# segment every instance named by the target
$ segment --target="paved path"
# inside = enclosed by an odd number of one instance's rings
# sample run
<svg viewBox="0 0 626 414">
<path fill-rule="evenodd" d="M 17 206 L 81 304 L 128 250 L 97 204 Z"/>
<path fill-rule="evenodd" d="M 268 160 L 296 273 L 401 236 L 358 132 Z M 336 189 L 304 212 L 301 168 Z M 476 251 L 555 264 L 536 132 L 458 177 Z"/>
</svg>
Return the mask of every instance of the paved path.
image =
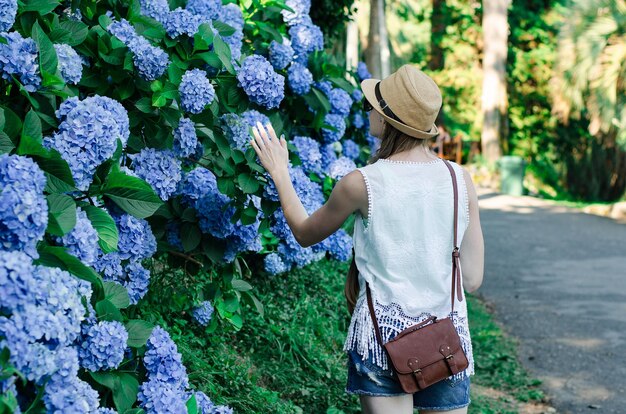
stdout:
<svg viewBox="0 0 626 414">
<path fill-rule="evenodd" d="M 526 196 L 518 197 L 507 196 L 480 190 L 479 194 L 480 214 L 485 242 L 485 271 L 483 284 L 476 294 L 494 305 L 496 319 L 504 324 L 507 332 L 520 340 L 520 357 L 523 364 L 535 377 L 543 380 L 543 387 L 559 413 L 626 413 L 626 225 L 608 218 L 582 213 L 577 210 L 558 206 L 548 201 Z"/>
</svg>

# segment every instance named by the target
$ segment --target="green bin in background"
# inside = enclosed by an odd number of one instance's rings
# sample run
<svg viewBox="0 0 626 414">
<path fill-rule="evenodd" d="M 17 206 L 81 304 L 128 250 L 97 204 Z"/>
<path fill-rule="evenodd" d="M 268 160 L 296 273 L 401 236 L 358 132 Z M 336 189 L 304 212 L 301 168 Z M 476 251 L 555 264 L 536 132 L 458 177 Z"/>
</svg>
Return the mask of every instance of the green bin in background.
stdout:
<svg viewBox="0 0 626 414">
<path fill-rule="evenodd" d="M 523 181 L 525 172 L 526 162 L 521 156 L 503 156 L 497 160 L 497 164 L 500 170 L 501 181 L 500 189 L 500 193 L 510 195 L 520 196 L 524 194 Z"/>
</svg>

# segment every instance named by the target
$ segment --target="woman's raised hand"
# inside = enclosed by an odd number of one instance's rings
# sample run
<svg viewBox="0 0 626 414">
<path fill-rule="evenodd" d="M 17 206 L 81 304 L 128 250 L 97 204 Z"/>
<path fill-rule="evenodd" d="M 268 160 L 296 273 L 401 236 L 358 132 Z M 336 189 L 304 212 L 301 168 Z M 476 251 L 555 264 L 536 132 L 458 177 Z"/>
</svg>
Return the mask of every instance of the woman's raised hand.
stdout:
<svg viewBox="0 0 626 414">
<path fill-rule="evenodd" d="M 283 134 L 279 140 L 270 122 L 265 126 L 258 122 L 257 125 L 252 128 L 255 139 L 250 141 L 258 156 L 263 166 L 273 178 L 276 171 L 288 170 L 289 158 L 287 144 Z"/>
</svg>

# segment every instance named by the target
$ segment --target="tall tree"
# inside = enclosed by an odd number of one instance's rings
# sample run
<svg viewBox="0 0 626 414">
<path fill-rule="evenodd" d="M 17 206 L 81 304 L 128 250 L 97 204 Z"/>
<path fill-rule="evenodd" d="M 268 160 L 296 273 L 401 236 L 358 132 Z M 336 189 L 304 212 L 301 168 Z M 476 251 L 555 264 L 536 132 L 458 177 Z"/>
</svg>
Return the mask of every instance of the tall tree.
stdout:
<svg viewBox="0 0 626 414">
<path fill-rule="evenodd" d="M 383 78 L 389 75 L 391 70 L 390 63 L 390 54 L 389 43 L 386 24 L 385 13 L 385 0 L 370 0 L 370 24 L 368 38 L 368 46 L 365 54 L 369 72 L 376 78 Z"/>
<path fill-rule="evenodd" d="M 493 162 L 502 155 L 501 146 L 506 138 L 507 101 L 506 78 L 507 45 L 508 35 L 508 20 L 507 16 L 508 0 L 483 0 L 483 18 L 482 23 L 484 48 L 483 53 L 483 80 L 482 103 L 483 124 L 481 137 L 482 153 L 487 161 Z"/>
<path fill-rule="evenodd" d="M 441 43 L 446 31 L 446 23 L 445 19 L 446 7 L 446 0 L 432 0 L 431 29 L 430 52 L 430 59 L 428 63 L 429 70 L 440 70 L 444 68 L 444 51 Z"/>
</svg>

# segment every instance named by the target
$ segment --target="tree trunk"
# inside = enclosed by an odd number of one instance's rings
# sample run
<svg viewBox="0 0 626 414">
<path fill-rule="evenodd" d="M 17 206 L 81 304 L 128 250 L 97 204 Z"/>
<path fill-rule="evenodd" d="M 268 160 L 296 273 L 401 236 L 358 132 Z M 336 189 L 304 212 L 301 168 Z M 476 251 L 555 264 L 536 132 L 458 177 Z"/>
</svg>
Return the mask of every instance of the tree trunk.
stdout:
<svg viewBox="0 0 626 414">
<path fill-rule="evenodd" d="M 369 70 L 373 77 L 380 79 L 386 77 L 390 74 L 390 51 L 386 26 L 385 11 L 385 0 L 370 0 L 370 25 L 368 37 L 368 48 L 366 52 L 366 61 Z"/>
<path fill-rule="evenodd" d="M 357 67 L 359 60 L 359 34 L 357 22 L 354 20 L 350 20 L 347 25 L 346 36 L 346 66 L 347 70 L 353 70 Z"/>
<path fill-rule="evenodd" d="M 484 46 L 483 63 L 483 83 L 482 102 L 483 124 L 481 139 L 482 152 L 487 162 L 495 162 L 502 154 L 501 146 L 506 139 L 507 98 L 506 83 L 507 42 L 508 32 L 507 9 L 508 0 L 483 0 L 483 18 L 482 22 Z"/>
<path fill-rule="evenodd" d="M 445 0 L 432 0 L 432 7 L 431 24 L 430 59 L 428 63 L 429 70 L 442 70 L 444 67 L 444 53 L 441 44 L 443 38 L 445 34 L 446 25 L 445 24 L 445 19 L 446 5 Z"/>
</svg>

